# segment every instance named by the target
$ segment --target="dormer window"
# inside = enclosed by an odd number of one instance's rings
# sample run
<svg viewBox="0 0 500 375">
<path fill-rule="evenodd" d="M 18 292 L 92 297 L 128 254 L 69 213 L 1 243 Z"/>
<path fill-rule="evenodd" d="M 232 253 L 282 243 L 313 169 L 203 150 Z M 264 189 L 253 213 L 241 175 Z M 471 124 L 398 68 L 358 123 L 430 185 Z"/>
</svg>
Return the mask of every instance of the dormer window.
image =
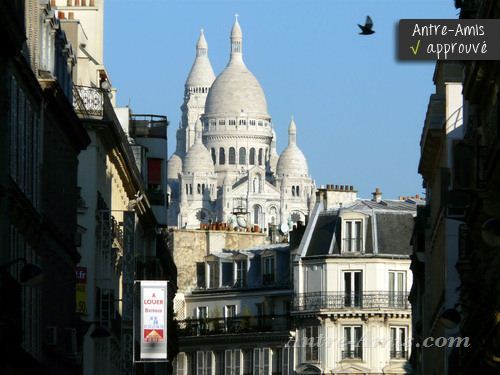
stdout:
<svg viewBox="0 0 500 375">
<path fill-rule="evenodd" d="M 246 287 L 247 283 L 247 261 L 246 259 L 242 259 L 240 260 L 236 260 L 235 263 L 235 287 L 242 288 Z"/>
<path fill-rule="evenodd" d="M 274 254 L 269 256 L 267 256 L 263 257 L 263 265 L 262 269 L 263 285 L 269 285 L 274 284 L 276 279 L 275 276 L 275 269 L 276 263 Z"/>
<path fill-rule="evenodd" d="M 220 270 L 219 261 L 209 261 L 208 263 L 207 261 L 208 271 L 208 287 L 211 288 L 218 288 L 219 286 L 220 274 Z"/>
<path fill-rule="evenodd" d="M 362 220 L 345 220 L 344 223 L 343 250 L 343 252 L 363 252 L 363 229 Z"/>
</svg>

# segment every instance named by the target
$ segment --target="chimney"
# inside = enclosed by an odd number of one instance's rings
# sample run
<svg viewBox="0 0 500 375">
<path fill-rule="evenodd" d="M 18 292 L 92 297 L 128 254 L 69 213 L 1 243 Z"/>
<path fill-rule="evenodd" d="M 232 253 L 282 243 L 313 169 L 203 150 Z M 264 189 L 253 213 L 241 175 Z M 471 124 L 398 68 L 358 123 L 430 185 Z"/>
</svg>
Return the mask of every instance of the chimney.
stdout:
<svg viewBox="0 0 500 375">
<path fill-rule="evenodd" d="M 59 11 L 58 14 L 58 18 L 61 19 L 65 19 L 65 13 L 61 11 Z"/>
<path fill-rule="evenodd" d="M 375 192 L 372 193 L 373 196 L 372 201 L 374 201 L 378 203 L 382 200 L 382 193 L 379 187 L 376 187 Z"/>
<path fill-rule="evenodd" d="M 69 20 L 73 20 L 74 18 L 74 12 L 68 12 L 68 18 Z"/>
</svg>

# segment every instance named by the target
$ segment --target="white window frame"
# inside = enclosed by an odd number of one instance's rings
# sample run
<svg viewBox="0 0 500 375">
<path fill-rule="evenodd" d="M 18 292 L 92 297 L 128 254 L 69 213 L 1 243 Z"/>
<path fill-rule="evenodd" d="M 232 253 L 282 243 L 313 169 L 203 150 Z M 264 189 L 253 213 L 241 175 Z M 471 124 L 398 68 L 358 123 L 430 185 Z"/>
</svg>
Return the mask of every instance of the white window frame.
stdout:
<svg viewBox="0 0 500 375">
<path fill-rule="evenodd" d="M 343 253 L 364 253 L 364 241 L 365 243 L 364 229 L 365 227 L 363 218 L 344 218 L 342 224 L 342 244 L 341 248 Z M 348 225 L 350 225 L 351 230 L 348 238 Z M 357 229 L 356 223 L 359 223 L 359 228 Z"/>
<path fill-rule="evenodd" d="M 208 306 L 198 306 L 197 305 L 196 310 L 197 319 L 204 319 L 208 318 Z M 205 316 L 201 316 L 201 311 L 204 311 L 202 310 L 203 308 L 206 314 Z"/>
<path fill-rule="evenodd" d="M 266 255 L 262 257 L 262 283 L 265 285 L 271 285 L 275 283 L 276 283 L 277 260 L 277 259 L 275 254 L 269 254 L 271 255 Z M 267 262 L 271 259 L 273 259 L 273 268 L 272 273 L 268 273 L 266 272 L 268 267 Z M 264 280 L 266 275 L 273 275 L 273 280 L 271 281 L 266 281 Z"/>
<path fill-rule="evenodd" d="M 224 364 L 225 368 L 224 375 L 243 375 L 243 362 L 242 353 L 241 349 L 235 349 L 233 350 L 225 350 L 224 355 Z"/>
<path fill-rule="evenodd" d="M 247 284 L 247 274 L 248 260 L 246 259 L 236 259 L 234 262 L 234 284 L 235 286 L 244 288 Z M 238 267 L 239 263 L 243 264 L 242 265 L 242 267 L 240 271 Z M 239 273 L 241 273 L 241 277 L 239 277 Z M 239 285 L 238 282 L 242 282 Z"/>
<path fill-rule="evenodd" d="M 361 355 L 358 357 L 354 357 L 346 356 L 341 359 L 363 359 L 363 330 L 363 325 L 343 325 L 342 328 L 343 345 L 341 346 L 341 350 L 345 352 L 346 348 L 349 352 L 355 352 L 359 342 L 360 345 Z M 359 328 L 361 333 L 360 340 L 356 340 L 356 328 Z M 346 329 L 350 330 L 350 334 L 351 341 L 346 337 Z"/>
<path fill-rule="evenodd" d="M 342 282 L 345 299 L 344 302 L 345 306 L 352 307 L 360 307 L 363 302 L 363 296 L 364 288 L 363 281 L 364 275 L 363 270 L 342 270 Z M 356 277 L 355 276 L 356 272 L 360 274 L 360 285 L 359 296 L 356 295 L 355 282 Z M 347 290 L 347 285 L 345 279 L 345 274 L 349 274 L 347 273 L 351 274 L 350 281 L 350 295 L 348 295 Z"/>
<path fill-rule="evenodd" d="M 407 281 L 406 279 L 407 275 L 406 271 L 400 270 L 389 270 L 388 279 L 389 305 L 394 307 L 399 306 L 403 307 L 406 303 L 406 287 Z M 399 285 L 398 279 L 402 281 L 402 285 Z"/>
<path fill-rule="evenodd" d="M 318 324 L 313 326 L 308 326 L 303 329 L 304 346 L 303 357 L 303 363 L 319 363 L 320 352 L 318 347 L 321 328 Z M 310 353 L 310 359 L 307 358 Z"/>
<path fill-rule="evenodd" d="M 211 351 L 196 351 L 196 375 L 214 375 L 214 369 L 215 365 L 214 360 L 214 353 Z"/>
<path fill-rule="evenodd" d="M 270 375 L 272 369 L 271 352 L 270 348 L 254 348 L 253 353 L 253 375 Z"/>
<path fill-rule="evenodd" d="M 408 353 L 408 326 L 393 326 L 391 325 L 389 330 L 390 334 L 390 351 L 389 355 L 391 360 L 406 360 Z M 403 333 L 403 340 L 401 337 L 401 333 Z M 402 353 L 399 357 L 397 353 Z M 393 333 L 395 333 L 395 338 L 393 334 Z M 404 350 L 397 350 L 402 349 Z"/>
</svg>

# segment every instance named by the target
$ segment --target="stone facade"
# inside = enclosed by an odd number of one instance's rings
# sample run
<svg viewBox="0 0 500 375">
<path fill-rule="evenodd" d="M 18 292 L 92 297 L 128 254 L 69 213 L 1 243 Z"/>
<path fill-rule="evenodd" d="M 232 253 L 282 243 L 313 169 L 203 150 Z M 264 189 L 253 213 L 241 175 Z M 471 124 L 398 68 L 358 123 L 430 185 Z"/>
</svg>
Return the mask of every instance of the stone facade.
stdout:
<svg viewBox="0 0 500 375">
<path fill-rule="evenodd" d="M 193 289 L 196 285 L 196 262 L 204 262 L 205 256 L 213 253 L 222 251 L 222 249 L 232 250 L 245 249 L 264 244 L 267 242 L 267 236 L 261 233 L 236 232 L 203 230 L 182 230 L 174 229 L 171 233 L 174 252 L 174 260 L 177 267 L 178 273 L 177 285 L 179 292 L 184 293 Z"/>
</svg>

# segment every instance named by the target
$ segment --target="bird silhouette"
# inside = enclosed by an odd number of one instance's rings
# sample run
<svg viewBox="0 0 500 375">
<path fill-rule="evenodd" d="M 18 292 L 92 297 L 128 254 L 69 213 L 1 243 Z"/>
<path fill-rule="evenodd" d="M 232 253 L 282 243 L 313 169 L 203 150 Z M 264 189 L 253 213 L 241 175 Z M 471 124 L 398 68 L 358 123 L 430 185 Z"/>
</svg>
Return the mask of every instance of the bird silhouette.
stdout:
<svg viewBox="0 0 500 375">
<path fill-rule="evenodd" d="M 358 26 L 361 30 L 360 35 L 369 35 L 374 33 L 376 32 L 372 30 L 373 26 L 373 22 L 370 16 L 367 16 L 366 18 L 365 25 L 362 25 L 358 24 Z"/>
</svg>

